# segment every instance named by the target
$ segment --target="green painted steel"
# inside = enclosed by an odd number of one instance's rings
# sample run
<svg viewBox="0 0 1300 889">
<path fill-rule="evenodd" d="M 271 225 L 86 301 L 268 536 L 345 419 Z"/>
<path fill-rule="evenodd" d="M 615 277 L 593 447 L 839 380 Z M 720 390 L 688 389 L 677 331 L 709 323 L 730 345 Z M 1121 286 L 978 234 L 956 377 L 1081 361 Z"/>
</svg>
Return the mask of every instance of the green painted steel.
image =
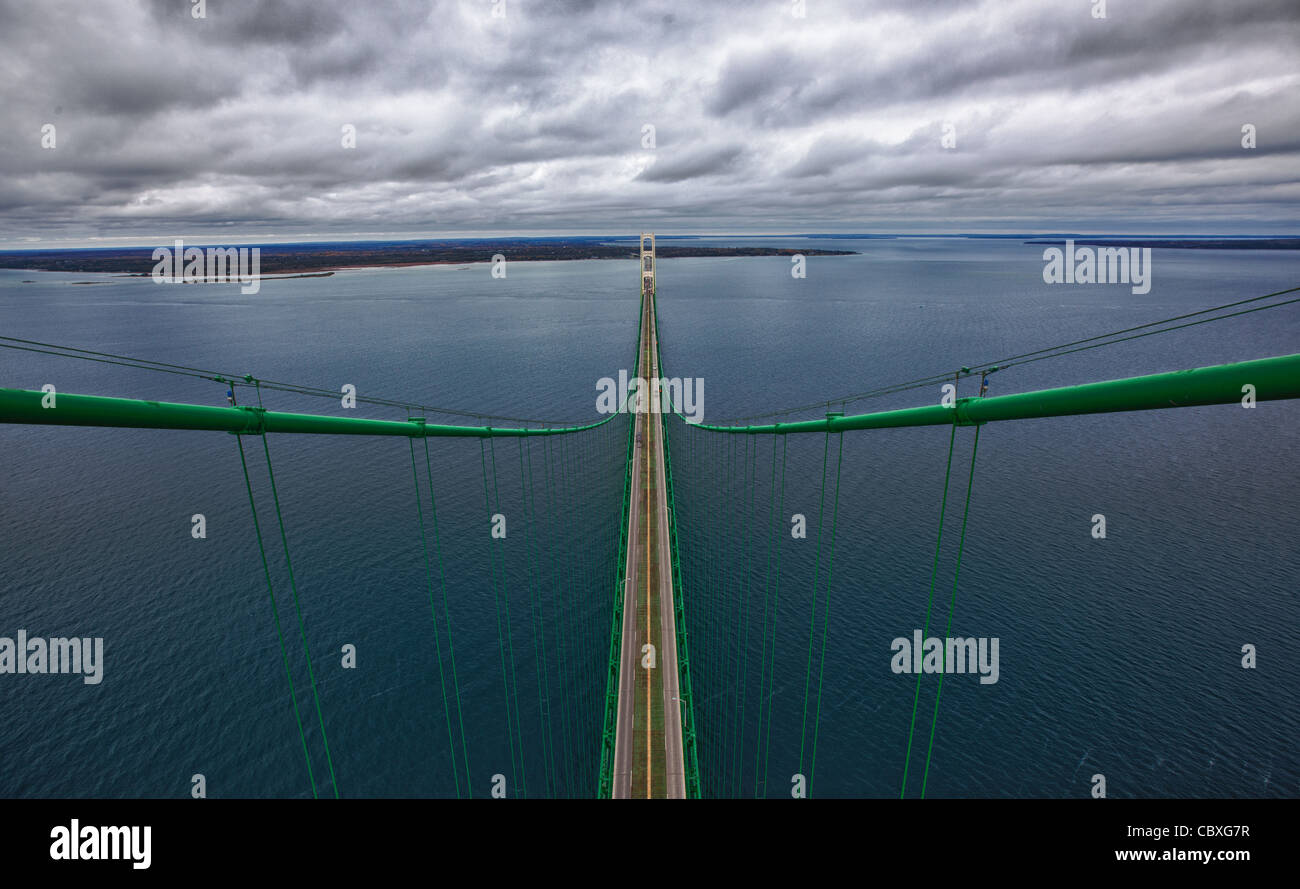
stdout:
<svg viewBox="0 0 1300 889">
<path fill-rule="evenodd" d="M 967 426 L 997 421 L 1239 403 L 1244 398 L 1243 387 L 1253 385 L 1256 402 L 1300 398 L 1300 354 L 1290 355 L 994 397 L 965 397 L 956 400 L 955 407 L 936 405 L 848 416 L 830 416 L 826 419 L 752 426 L 720 426 L 692 424 L 698 428 L 718 432 L 752 434 L 783 434 L 956 424 Z"/>
<path fill-rule="evenodd" d="M 672 548 L 672 615 L 677 637 L 677 695 L 681 700 L 681 756 L 686 788 L 686 799 L 699 799 L 699 737 L 695 729 L 695 705 L 690 682 L 690 644 L 686 630 L 686 587 L 681 578 L 681 560 L 677 543 L 677 496 L 672 481 L 672 455 L 668 443 L 667 415 L 660 413 L 659 428 L 663 444 L 664 473 L 666 477 L 668 506 L 668 540 Z M 663 351 L 660 347 L 658 335 L 654 335 L 655 358 L 658 362 L 660 377 L 663 373 Z M 655 302 L 655 317 L 658 317 L 659 304 Z M 655 291 L 650 291 L 650 300 L 655 299 Z M 672 399 L 667 406 L 672 409 Z"/>
<path fill-rule="evenodd" d="M 675 489 L 673 481 L 671 456 L 666 424 L 667 416 L 661 413 L 660 420 L 665 463 L 666 487 L 671 558 L 672 581 L 674 593 L 674 619 L 677 644 L 678 690 L 682 712 L 683 771 L 687 799 L 698 799 L 702 797 L 698 758 L 698 736 L 695 724 L 693 695 L 690 668 L 689 643 L 685 620 L 685 586 L 683 582 L 677 530 Z M 661 376 L 663 365 L 659 339 L 656 335 L 656 357 Z M 656 296 L 652 290 L 651 300 Z"/>
<path fill-rule="evenodd" d="M 414 418 L 410 422 L 277 412 L 246 406 L 225 407 L 163 402 L 65 393 L 56 393 L 53 408 L 41 407 L 46 392 L 15 389 L 0 389 L 0 423 L 217 431 L 245 434 L 280 433 L 303 434 L 326 434 L 423 437 L 513 437 L 566 434 L 598 428 L 619 415 L 615 413 L 598 422 L 577 426 L 537 428 L 441 425 L 424 423 L 422 418 Z"/>
<path fill-rule="evenodd" d="M 635 417 L 631 415 L 628 429 L 620 526 L 620 537 L 613 594 L 613 611 L 609 654 L 606 671 L 607 686 L 601 736 L 601 754 L 596 793 L 597 799 L 611 799 L 613 795 L 613 769 L 615 753 L 625 595 L 627 550 L 628 546 L 628 517 L 632 487 L 635 424 Z M 642 321 L 644 314 L 644 296 L 639 304 L 636 354 L 633 377 L 640 375 Z"/>
<path fill-rule="evenodd" d="M 952 424 L 969 425 L 995 421 L 1233 403 L 1242 400 L 1244 385 L 1254 385 L 1256 401 L 1300 398 L 1300 354 L 1284 356 L 993 397 L 958 399 L 953 409 L 937 405 L 808 421 L 732 427 L 692 424 L 711 431 L 757 434 L 782 434 Z M 0 422 L 33 424 L 222 431 L 244 434 L 267 433 L 381 435 L 416 437 L 509 437 L 564 434 L 596 428 L 612 420 L 617 414 L 595 423 L 575 426 L 534 428 L 448 425 L 277 412 L 247 406 L 221 407 L 62 393 L 56 395 L 54 408 L 41 407 L 47 392 L 0 388 Z"/>
<path fill-rule="evenodd" d="M 687 425 L 714 432 L 748 434 L 836 433 L 856 430 L 941 425 L 979 426 L 987 422 L 1240 403 L 1250 386 L 1257 402 L 1300 398 L 1300 353 L 1233 363 L 998 396 L 957 398 L 952 408 L 940 404 L 847 416 L 831 413 L 824 419 L 750 426 Z M 585 425 L 522 427 L 435 425 L 418 416 L 402 421 L 279 412 L 251 406 L 225 407 L 58 393 L 51 408 L 43 407 L 50 395 L 42 391 L 0 388 L 0 423 L 209 431 L 257 435 L 266 433 L 382 436 L 491 438 L 560 435 L 599 428 L 618 417 L 619 413 Z M 627 429 L 627 451 L 607 670 L 597 797 L 612 797 L 627 558 L 627 522 L 632 489 L 635 418 Z M 700 797 L 700 781 L 685 608 L 699 603 L 686 603 L 679 552 L 672 461 L 666 430 L 663 436 L 674 603 L 687 797 Z M 642 311 L 638 312 L 636 376 L 641 372 Z M 640 302 L 655 300 L 653 289 Z"/>
</svg>

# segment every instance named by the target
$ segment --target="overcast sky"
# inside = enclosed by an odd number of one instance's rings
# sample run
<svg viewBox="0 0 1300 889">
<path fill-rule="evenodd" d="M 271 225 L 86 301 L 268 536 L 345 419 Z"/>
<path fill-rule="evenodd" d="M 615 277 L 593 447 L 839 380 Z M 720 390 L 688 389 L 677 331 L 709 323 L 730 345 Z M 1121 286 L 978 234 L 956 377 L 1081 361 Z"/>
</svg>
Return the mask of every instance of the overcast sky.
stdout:
<svg viewBox="0 0 1300 889">
<path fill-rule="evenodd" d="M 193 0 L 0 0 L 0 248 L 78 242 L 150 244 L 181 237 L 212 239 L 541 233 L 903 231 L 1115 231 L 1300 232 L 1300 0 L 1107 0 L 1105 18 L 1094 18 L 1095 0 L 806 0 L 803 18 L 791 2 L 560 0 L 206 0 L 205 19 L 192 16 Z M 1244 124 L 1256 127 L 1257 148 L 1242 148 Z M 355 127 L 355 149 L 344 148 L 344 125 Z M 41 146 L 46 124 L 54 124 L 54 148 Z M 943 146 L 946 123 L 957 145 Z"/>
</svg>

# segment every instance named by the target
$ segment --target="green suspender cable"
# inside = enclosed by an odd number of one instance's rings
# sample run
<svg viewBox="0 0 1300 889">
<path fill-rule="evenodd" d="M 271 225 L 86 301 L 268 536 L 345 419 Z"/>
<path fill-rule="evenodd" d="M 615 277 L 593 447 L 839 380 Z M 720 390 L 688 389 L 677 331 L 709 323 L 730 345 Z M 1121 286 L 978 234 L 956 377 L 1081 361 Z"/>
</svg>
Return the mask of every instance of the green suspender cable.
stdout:
<svg viewBox="0 0 1300 889">
<path fill-rule="evenodd" d="M 573 568 L 568 558 L 572 551 L 573 511 L 571 504 L 572 477 L 569 472 L 567 439 L 560 438 L 551 449 L 555 459 L 555 495 L 559 503 L 558 516 L 564 516 L 558 544 L 555 548 L 556 580 L 556 592 L 559 596 L 560 617 L 568 631 L 568 684 L 569 706 L 569 742 L 575 775 L 582 774 L 582 738 L 586 733 L 586 722 L 582 684 L 582 666 L 585 662 L 582 647 L 582 632 L 577 626 L 575 601 L 573 597 Z"/>
<path fill-rule="evenodd" d="M 804 760 L 804 742 L 806 734 L 806 721 L 811 680 L 812 653 L 815 636 L 816 609 L 822 545 L 822 529 L 824 521 L 824 506 L 828 460 L 830 431 L 827 429 L 824 440 L 823 469 L 818 519 L 818 529 L 815 565 L 812 586 L 812 601 L 808 655 L 807 660 L 801 729 L 800 753 L 798 763 L 798 774 L 804 774 L 803 764 Z"/>
<path fill-rule="evenodd" d="M 267 465 L 269 479 L 286 561 L 302 644 L 306 658 L 310 682 L 331 780 L 335 799 L 339 797 L 338 789 L 327 737 L 323 720 L 323 716 L 305 630 L 305 625 L 290 556 L 290 552 L 276 487 L 266 434 L 262 438 Z"/>
<path fill-rule="evenodd" d="M 667 422 L 666 418 L 659 424 L 664 436 L 665 479 L 667 484 L 668 516 L 673 588 L 677 591 L 673 604 L 673 625 L 678 639 L 678 662 L 679 698 L 678 705 L 681 721 L 685 797 L 689 799 L 701 798 L 698 756 L 698 733 L 696 727 L 687 610 L 695 607 L 685 591 L 687 586 L 682 565 L 679 528 L 680 524 L 679 505 Z M 682 470 L 681 455 L 682 451 L 679 445 L 678 470 Z M 688 439 L 687 454 L 694 440 Z"/>
<path fill-rule="evenodd" d="M 709 697 L 714 691 L 713 668 L 718 651 L 714 635 L 714 628 L 717 603 L 717 557 L 711 557 L 702 567 L 700 604 L 695 613 L 700 621 L 704 641 L 699 674 L 703 679 L 702 687 L 706 693 L 702 703 L 705 713 L 702 740 L 709 790 L 712 795 L 713 764 L 709 759 L 715 726 L 711 721 Z M 703 537 L 707 545 L 705 552 L 711 555 L 716 554 L 718 550 L 714 503 L 715 492 L 712 485 L 701 488 L 704 499 L 703 513 L 704 521 Z M 712 469 L 716 464 L 716 456 L 719 445 L 718 436 L 703 438 L 701 461 L 708 458 Z M 709 477 L 716 477 L 716 473 L 710 472 Z"/>
<path fill-rule="evenodd" d="M 959 547 L 949 610 L 945 639 L 951 636 L 952 622 L 965 538 L 980 430 L 978 425 L 975 430 L 967 489 L 959 539 Z M 938 682 L 930 735 L 926 757 L 920 798 L 924 799 L 933 744 L 943 680 L 946 669 L 946 644 L 943 649 L 943 660 Z"/>
<path fill-rule="evenodd" d="M 926 638 L 932 609 L 934 588 L 941 545 L 943 527 L 946 510 L 946 501 L 949 485 L 953 449 L 957 424 L 954 410 L 954 417 L 951 429 L 941 506 L 941 509 L 934 556 L 922 639 Z M 905 796 L 908 772 L 910 767 L 910 753 L 915 725 L 919 695 L 921 673 L 918 670 L 914 693 L 914 701 L 909 730 L 905 766 L 900 794 L 900 799 Z"/>
<path fill-rule="evenodd" d="M 553 742 L 551 734 L 550 705 L 550 671 L 545 639 L 545 622 L 541 611 L 537 549 L 537 536 L 534 532 L 528 538 L 531 567 L 530 600 L 534 629 L 534 648 L 538 680 L 539 712 L 548 797 L 557 795 Z M 521 466 L 521 484 L 525 493 L 524 506 L 528 526 L 533 527 L 536 519 L 536 502 L 532 468 L 531 441 L 527 444 L 527 470 L 526 481 L 524 475 L 525 439 L 519 439 Z"/>
<path fill-rule="evenodd" d="M 589 769 L 603 728 L 602 700 L 605 658 L 601 643 L 606 619 L 605 605 L 608 600 L 609 572 L 613 560 L 609 553 L 608 542 L 609 513 L 603 508 L 603 500 L 593 500 L 601 506 L 590 510 L 591 531 L 589 543 L 591 568 L 590 575 L 590 586 L 587 603 L 590 676 L 586 693 L 588 697 L 587 708 L 592 728 L 584 743 Z M 612 488 L 607 487 L 603 472 L 608 463 L 609 430 L 603 428 L 599 434 L 592 435 L 588 442 L 593 477 L 603 493 L 607 494 Z"/>
<path fill-rule="evenodd" d="M 410 453 L 421 545 L 426 572 L 429 604 L 434 624 L 435 652 L 438 665 L 438 671 L 448 735 L 451 766 L 456 797 L 460 799 L 458 766 L 456 760 L 455 745 L 441 652 L 436 611 L 434 604 L 434 587 L 426 533 L 423 517 L 423 512 L 413 440 L 408 439 L 408 448 Z"/>
<path fill-rule="evenodd" d="M 749 462 L 748 522 L 744 536 L 744 549 L 742 583 L 743 594 L 742 605 L 743 612 L 742 625 L 742 681 L 740 687 L 740 697 L 739 740 L 737 750 L 738 757 L 736 769 L 735 796 L 739 799 L 743 792 L 743 771 L 746 728 L 745 714 L 749 688 L 748 667 L 749 629 L 752 619 L 750 607 L 753 591 L 754 530 L 757 525 L 757 507 L 758 495 L 757 484 L 758 466 L 757 455 L 761 438 L 754 437 Z"/>
<path fill-rule="evenodd" d="M 723 719 L 726 712 L 726 696 L 723 692 L 731 672 L 730 667 L 733 657 L 733 643 L 738 640 L 725 631 L 730 617 L 731 594 L 738 572 L 734 550 L 736 534 L 726 536 L 727 548 L 731 556 L 727 561 L 722 580 L 723 589 L 727 599 L 727 612 L 724 616 L 728 621 L 720 625 L 720 638 L 724 643 L 724 660 L 720 666 L 720 673 L 715 687 L 717 691 L 716 720 L 721 729 L 718 739 L 718 748 L 716 752 L 717 771 L 720 784 L 718 792 L 719 797 L 725 796 L 728 783 L 728 776 L 726 750 L 735 727 L 733 722 Z M 736 503 L 740 499 L 734 489 L 737 442 L 731 441 L 726 466 L 727 502 Z"/>
<path fill-rule="evenodd" d="M 447 592 L 444 561 L 441 546 L 435 497 L 434 493 L 428 440 L 427 436 L 423 439 L 426 461 L 426 478 L 429 491 L 436 556 L 438 560 L 441 591 L 444 605 L 444 618 L 446 623 L 452 672 L 452 682 L 456 705 L 461 738 L 461 744 L 465 766 L 467 796 L 472 797 L 468 753 L 456 664 L 454 654 L 454 644 Z"/>
<path fill-rule="evenodd" d="M 737 559 L 732 568 L 736 601 L 736 616 L 734 673 L 730 677 L 738 708 L 743 695 L 742 667 L 744 651 L 741 632 L 745 612 L 746 538 L 739 528 L 740 522 L 746 514 L 749 474 L 749 444 L 752 439 L 747 436 L 744 441 L 745 448 L 738 467 L 739 490 L 736 500 L 740 505 L 737 515 Z M 739 778 L 736 767 L 738 760 L 735 754 L 737 740 L 743 728 L 738 712 L 733 712 L 730 722 L 731 728 L 731 750 L 723 753 L 727 758 L 728 794 L 733 797 L 739 797 Z"/>
<path fill-rule="evenodd" d="M 582 738 L 590 737 L 591 727 L 586 700 L 586 677 L 588 673 L 588 645 L 581 624 L 581 588 L 576 559 L 577 542 L 572 539 L 573 525 L 565 522 L 564 530 L 567 534 L 560 548 L 563 563 L 562 583 L 563 599 L 569 613 L 564 622 L 572 629 L 573 669 L 571 687 L 575 701 L 573 709 L 573 761 L 581 772 Z M 573 482 L 573 450 L 571 438 L 559 438 L 560 468 L 562 475 L 562 515 L 572 517 L 577 512 Z"/>
<path fill-rule="evenodd" d="M 502 669 L 507 721 L 507 737 L 510 749 L 512 776 L 512 784 L 518 784 L 519 771 L 516 756 L 515 732 L 505 648 L 505 636 L 502 625 L 500 594 L 496 575 L 495 538 L 490 537 L 489 564 L 494 602 L 494 608 L 498 634 L 498 644 Z M 490 523 L 493 511 L 488 485 L 487 472 L 486 446 L 480 438 L 480 448 L 485 507 Z M 513 790 L 518 794 L 518 785 Z"/>
<path fill-rule="evenodd" d="M 578 652 L 578 668 L 575 678 L 579 692 L 581 722 L 575 753 L 579 758 L 588 738 L 595 737 L 596 730 L 592 722 L 593 715 L 587 703 L 587 694 L 593 675 L 592 666 L 593 640 L 587 631 L 584 604 L 586 600 L 585 592 L 586 568 L 581 549 L 586 535 L 580 532 L 566 549 L 569 560 L 566 576 L 569 584 L 572 619 L 579 643 Z M 580 455 L 581 439 L 568 439 L 564 451 L 570 499 L 565 513 L 576 518 L 579 512 L 577 487 L 572 480 L 581 477 L 580 468 L 583 464 Z M 566 439 L 561 438 L 561 445 L 565 445 Z"/>
<path fill-rule="evenodd" d="M 597 647 L 583 626 L 583 606 L 582 565 L 579 550 L 580 540 L 572 540 L 565 550 L 568 560 L 565 574 L 572 625 L 575 630 L 577 662 L 574 677 L 577 693 L 579 722 L 575 739 L 575 759 L 581 771 L 586 769 L 582 753 L 589 739 L 597 736 L 597 729 L 594 723 L 595 715 L 588 703 L 588 693 L 594 674 L 592 661 Z M 578 514 L 579 493 L 576 481 L 582 475 L 576 440 L 562 438 L 560 442 L 565 467 L 566 515 L 574 516 Z"/>
<path fill-rule="evenodd" d="M 593 590 L 593 629 L 591 635 L 593 646 L 593 679 L 589 693 L 591 700 L 588 706 L 592 715 L 594 730 L 593 740 L 599 742 L 603 735 L 603 718 L 604 690 L 607 662 L 607 654 L 602 643 L 605 628 L 612 617 L 612 591 L 615 580 L 617 552 L 617 537 L 616 518 L 620 513 L 614 510 L 613 493 L 619 489 L 612 470 L 617 464 L 617 428 L 612 424 L 602 432 L 599 465 L 600 488 L 609 499 L 600 511 L 602 518 L 600 528 L 601 570 L 597 573 L 596 584 Z M 588 756 L 598 771 L 600 746 L 588 747 Z"/>
<path fill-rule="evenodd" d="M 500 555 L 502 592 L 505 620 L 506 642 L 510 666 L 510 678 L 513 696 L 520 768 L 518 793 L 522 798 L 527 796 L 522 727 L 519 710 L 519 697 L 509 604 L 509 583 L 507 574 L 505 552 Z M 488 438 L 488 449 L 492 470 L 493 494 L 496 512 L 500 513 L 499 487 L 495 456 L 495 440 Z"/>
<path fill-rule="evenodd" d="M 735 726 L 724 717 L 726 707 L 728 682 L 734 650 L 735 639 L 729 631 L 732 594 L 737 573 L 734 547 L 737 534 L 722 532 L 724 545 L 729 552 L 729 557 L 721 568 L 720 588 L 725 598 L 725 611 L 720 612 L 717 631 L 723 657 L 719 664 L 718 677 L 715 683 L 716 707 L 715 719 L 719 728 L 715 758 L 718 783 L 718 797 L 725 797 L 727 793 L 727 776 L 725 752 L 730 735 Z M 727 483 L 726 503 L 733 504 L 738 501 L 735 480 L 736 455 L 739 443 L 731 441 L 725 455 Z"/>
<path fill-rule="evenodd" d="M 741 650 L 741 622 L 743 618 L 743 587 L 744 567 L 743 535 L 740 531 L 740 520 L 745 511 L 747 486 L 748 448 L 750 437 L 745 437 L 742 443 L 745 449 L 743 455 L 736 463 L 738 474 L 735 478 L 738 485 L 735 498 L 731 501 L 738 506 L 734 513 L 737 520 L 736 531 L 733 535 L 736 555 L 732 562 L 728 575 L 732 583 L 735 599 L 735 630 L 729 642 L 734 646 L 733 662 L 726 675 L 726 681 L 731 688 L 737 709 L 739 707 Z M 723 717 L 730 732 L 722 753 L 723 761 L 724 793 L 729 796 L 736 797 L 733 752 L 740 729 L 740 723 L 735 710 L 724 704 Z"/>
<path fill-rule="evenodd" d="M 624 592 L 627 548 L 631 543 L 628 538 L 628 513 L 633 482 L 632 473 L 635 423 L 629 412 L 622 471 L 623 485 L 619 526 L 617 530 L 618 549 L 616 555 L 610 627 L 610 642 L 605 672 L 604 710 L 600 740 L 601 745 L 596 788 L 596 798 L 608 798 L 612 792 L 612 773 L 622 637 L 622 625 L 625 603 Z M 639 349 L 636 365 L 639 369 Z"/>
<path fill-rule="evenodd" d="M 605 586 L 599 595 L 607 610 L 602 612 L 610 628 L 609 635 L 613 637 L 613 625 L 619 613 L 618 603 L 620 576 L 625 567 L 621 564 L 623 539 L 625 534 L 626 509 L 623 501 L 626 454 L 626 437 L 621 427 L 610 424 L 607 436 L 608 483 L 611 496 L 618 494 L 618 512 L 612 512 L 608 527 L 609 570 Z M 595 758 L 595 763 L 598 789 L 605 749 L 604 738 L 605 734 L 604 713 L 609 673 L 609 651 L 603 644 L 598 647 L 600 678 L 592 692 L 595 698 L 594 705 L 600 708 L 600 746 Z M 604 639 L 604 633 L 597 633 L 597 640 Z"/>
<path fill-rule="evenodd" d="M 576 658 L 574 680 L 578 703 L 577 713 L 578 723 L 574 739 L 576 761 L 580 770 L 584 767 L 581 751 L 592 730 L 586 701 L 589 643 L 583 624 L 583 567 L 579 550 L 581 535 L 573 532 L 580 529 L 576 522 L 577 509 L 574 479 L 579 474 L 575 471 L 577 442 L 573 438 L 563 437 L 559 441 L 564 469 L 566 500 L 564 514 L 570 518 L 568 529 L 570 536 L 562 551 L 566 563 L 564 572 L 565 584 L 565 597 L 569 605 L 569 622 L 574 629 Z"/>
<path fill-rule="evenodd" d="M 730 639 L 726 629 L 726 622 L 730 576 L 729 559 L 715 558 L 715 575 L 710 612 L 713 619 L 713 649 L 715 653 L 710 693 L 713 700 L 711 722 L 712 730 L 712 748 L 711 763 L 716 797 L 723 797 L 723 766 L 720 756 L 720 749 L 725 737 L 727 727 L 721 718 L 721 707 L 725 697 L 724 675 L 730 654 Z M 733 450 L 736 443 L 730 435 L 731 440 L 715 441 L 715 466 L 720 463 L 726 483 L 719 493 L 715 516 L 716 554 L 728 549 L 734 535 L 727 534 L 725 504 L 733 502 L 730 486 Z"/>
<path fill-rule="evenodd" d="M 768 763 L 770 756 L 770 737 L 772 714 L 772 699 L 774 691 L 777 614 L 779 613 L 779 588 L 781 572 L 781 548 L 779 543 L 776 548 L 776 568 L 774 574 L 774 596 L 770 646 L 771 656 L 769 667 L 767 713 L 767 726 L 764 737 L 763 775 L 761 795 L 766 796 L 768 772 Z M 785 484 L 788 437 L 782 435 L 781 482 L 780 506 L 777 514 L 783 521 L 785 513 Z M 784 540 L 784 534 L 775 531 L 776 539 Z"/>
<path fill-rule="evenodd" d="M 566 789 L 572 790 L 577 781 L 576 766 L 572 758 L 574 748 L 570 738 L 571 707 L 569 702 L 570 690 L 567 682 L 569 646 L 567 636 L 562 639 L 561 632 L 569 628 L 563 612 L 563 600 L 558 563 L 558 530 L 554 525 L 549 550 L 553 593 L 551 597 L 555 611 L 554 629 L 560 704 L 560 737 L 563 754 L 561 761 L 564 766 Z M 552 516 L 559 515 L 552 470 L 552 453 L 550 439 L 543 439 L 545 481 L 547 493 L 546 514 Z"/>
<path fill-rule="evenodd" d="M 584 642 L 584 672 L 583 683 L 585 727 L 582 749 L 586 750 L 592 739 L 599 737 L 600 727 L 595 724 L 596 714 L 591 702 L 591 690 L 598 686 L 599 669 L 597 636 L 592 605 L 595 601 L 599 571 L 595 549 L 596 537 L 590 525 L 581 528 L 580 543 L 582 550 L 579 565 L 579 575 L 583 583 L 582 594 L 579 598 L 579 624 Z M 596 465 L 592 447 L 592 438 L 582 435 L 575 438 L 575 477 L 588 478 L 588 468 Z M 579 505 L 590 501 L 585 497 L 575 497 L 575 515 L 580 515 Z"/>
<path fill-rule="evenodd" d="M 716 690 L 716 665 L 720 652 L 715 630 L 719 600 L 719 554 L 721 545 L 715 500 L 720 494 L 715 483 L 704 490 L 705 504 L 705 535 L 707 560 L 705 581 L 702 591 L 703 624 L 705 656 L 701 662 L 701 686 L 704 692 L 702 703 L 704 717 L 702 721 L 703 737 L 702 753 L 704 760 L 706 785 L 710 796 L 716 796 L 714 781 L 716 770 L 712 757 L 713 742 L 718 726 L 713 720 L 712 697 Z M 707 449 L 708 473 L 711 479 L 720 479 L 719 454 L 723 436 L 711 436 L 703 440 Z"/>
<path fill-rule="evenodd" d="M 295 684 L 287 657 L 281 623 L 272 583 L 262 535 L 254 500 L 241 436 L 236 435 L 252 516 L 275 622 L 284 667 L 289 684 L 292 707 L 299 733 L 310 782 L 313 798 L 318 798 L 311 762 L 296 696 Z"/>
<path fill-rule="evenodd" d="M 756 799 L 761 796 L 761 777 L 760 766 L 763 748 L 763 722 L 765 706 L 764 694 L 766 687 L 768 656 L 768 630 L 771 608 L 772 556 L 777 543 L 776 506 L 776 438 L 772 437 L 772 463 L 769 504 L 769 524 L 771 531 L 767 556 L 767 570 L 764 585 L 764 600 L 763 629 L 760 638 L 761 651 L 760 664 L 760 685 L 758 702 L 759 706 L 757 732 L 754 782 Z M 772 625 L 775 628 L 774 615 L 771 615 Z"/>
<path fill-rule="evenodd" d="M 531 618 L 537 690 L 544 792 L 547 797 L 555 796 L 546 719 L 546 695 L 543 685 L 544 670 L 541 650 L 542 640 L 538 630 L 537 597 L 535 585 L 536 569 L 534 553 L 535 535 L 529 530 L 533 527 L 532 510 L 529 501 L 528 471 L 524 463 L 524 443 L 522 439 L 518 443 L 521 501 L 524 520 L 524 552 L 529 564 L 529 576 L 525 582 L 529 605 L 529 614 Z"/>
<path fill-rule="evenodd" d="M 740 559 L 736 568 L 738 597 L 736 630 L 737 656 L 735 679 L 736 698 L 733 719 L 732 754 L 730 760 L 731 796 L 739 798 L 741 785 L 740 764 L 743 749 L 745 692 L 747 685 L 747 639 L 744 631 L 747 626 L 746 617 L 747 580 L 749 572 L 748 555 L 748 527 L 740 532 Z M 739 515 L 743 518 L 749 514 L 750 476 L 750 450 L 751 440 L 756 446 L 757 438 L 746 436 L 744 440 L 745 452 L 741 467 L 742 479 L 740 508 Z"/>
<path fill-rule="evenodd" d="M 815 773 L 815 768 L 826 651 L 826 641 L 829 622 L 829 610 L 838 514 L 838 505 L 843 449 L 843 433 L 839 433 L 839 447 L 831 528 L 831 538 L 828 557 L 826 581 L 827 587 L 825 604 L 823 610 L 823 631 L 820 657 L 812 752 L 808 780 L 808 794 L 811 798 Z"/>
</svg>

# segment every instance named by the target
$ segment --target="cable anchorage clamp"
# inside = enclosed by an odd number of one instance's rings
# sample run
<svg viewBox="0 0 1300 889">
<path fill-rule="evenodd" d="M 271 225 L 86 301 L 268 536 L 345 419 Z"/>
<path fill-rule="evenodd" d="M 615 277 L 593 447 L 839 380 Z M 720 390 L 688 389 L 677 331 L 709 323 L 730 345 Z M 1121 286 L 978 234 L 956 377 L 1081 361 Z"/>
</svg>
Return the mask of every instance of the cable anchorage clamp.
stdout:
<svg viewBox="0 0 1300 889">
<path fill-rule="evenodd" d="M 240 435 L 265 435 L 265 419 L 266 409 L 258 406 L 235 405 L 234 409 L 247 413 L 250 417 L 250 426 L 238 431 L 230 431 L 229 434 Z"/>
</svg>

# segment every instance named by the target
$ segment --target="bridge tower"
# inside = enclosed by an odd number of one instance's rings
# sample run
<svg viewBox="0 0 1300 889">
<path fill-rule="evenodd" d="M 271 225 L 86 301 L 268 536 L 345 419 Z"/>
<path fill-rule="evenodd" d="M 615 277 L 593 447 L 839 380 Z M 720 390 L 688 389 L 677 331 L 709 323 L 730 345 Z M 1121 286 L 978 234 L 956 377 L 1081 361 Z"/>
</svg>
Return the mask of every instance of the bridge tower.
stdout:
<svg viewBox="0 0 1300 889">
<path fill-rule="evenodd" d="M 655 290 L 655 236 L 653 232 L 648 233 L 642 232 L 640 236 L 640 263 L 642 278 L 642 294 L 652 294 Z"/>
</svg>

